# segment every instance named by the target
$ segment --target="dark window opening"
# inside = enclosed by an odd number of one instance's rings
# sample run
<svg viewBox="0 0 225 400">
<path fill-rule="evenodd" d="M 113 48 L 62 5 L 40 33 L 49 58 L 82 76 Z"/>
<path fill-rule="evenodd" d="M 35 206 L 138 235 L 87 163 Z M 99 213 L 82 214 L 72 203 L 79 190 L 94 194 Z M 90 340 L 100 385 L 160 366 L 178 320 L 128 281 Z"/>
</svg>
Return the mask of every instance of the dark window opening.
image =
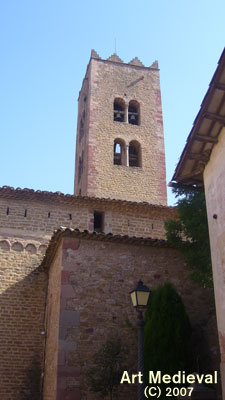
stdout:
<svg viewBox="0 0 225 400">
<path fill-rule="evenodd" d="M 27 217 L 27 209 L 26 210 L 25 208 L 24 217 Z"/>
<path fill-rule="evenodd" d="M 8 208 L 7 206 L 6 215 L 9 215 L 9 207 Z"/>
<path fill-rule="evenodd" d="M 129 166 L 132 167 L 138 167 L 140 166 L 139 157 L 139 151 L 138 144 L 134 143 L 135 142 L 130 142 L 129 149 Z"/>
<path fill-rule="evenodd" d="M 103 232 L 103 224 L 104 214 L 100 212 L 96 212 L 95 210 L 94 215 L 94 231 L 99 232 Z"/>
<path fill-rule="evenodd" d="M 48 212 L 48 218 L 50 218 L 51 214 L 52 213 Z"/>
<path fill-rule="evenodd" d="M 69 214 L 69 219 L 72 220 L 72 214 Z"/>
<path fill-rule="evenodd" d="M 121 165 L 122 163 L 122 151 L 121 144 L 116 142 L 114 144 L 114 164 L 117 165 Z"/>
<path fill-rule="evenodd" d="M 130 124 L 137 125 L 139 124 L 139 116 L 138 107 L 138 103 L 134 101 L 132 101 L 129 103 L 128 114 L 128 121 Z"/>
<path fill-rule="evenodd" d="M 83 172 L 83 163 L 84 151 L 82 151 L 82 155 L 83 156 L 79 157 L 78 174 L 78 183 L 80 182 Z"/>
<path fill-rule="evenodd" d="M 114 121 L 123 122 L 124 122 L 125 106 L 124 101 L 121 99 L 115 99 L 114 102 Z"/>
<path fill-rule="evenodd" d="M 84 135 L 84 124 L 83 119 L 80 120 L 79 135 L 79 141 L 81 141 L 81 140 Z"/>
</svg>

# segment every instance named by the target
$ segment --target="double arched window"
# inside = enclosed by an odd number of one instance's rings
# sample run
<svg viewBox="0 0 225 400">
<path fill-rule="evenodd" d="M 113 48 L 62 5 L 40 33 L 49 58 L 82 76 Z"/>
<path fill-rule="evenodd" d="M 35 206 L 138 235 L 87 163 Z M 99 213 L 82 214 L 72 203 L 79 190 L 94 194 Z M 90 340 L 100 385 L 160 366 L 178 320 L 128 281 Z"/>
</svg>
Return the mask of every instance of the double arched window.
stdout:
<svg viewBox="0 0 225 400">
<path fill-rule="evenodd" d="M 119 138 L 114 140 L 114 165 L 120 165 L 132 167 L 141 167 L 141 147 L 139 143 L 135 140 L 131 141 L 129 145 L 125 145 L 125 143 L 121 138 L 120 140 Z"/>
<path fill-rule="evenodd" d="M 114 106 L 113 110 L 114 114 L 114 121 L 128 123 L 134 125 L 139 125 L 140 123 L 140 108 L 139 103 L 135 100 L 131 100 L 128 105 L 122 98 L 116 98 L 114 101 Z"/>
</svg>

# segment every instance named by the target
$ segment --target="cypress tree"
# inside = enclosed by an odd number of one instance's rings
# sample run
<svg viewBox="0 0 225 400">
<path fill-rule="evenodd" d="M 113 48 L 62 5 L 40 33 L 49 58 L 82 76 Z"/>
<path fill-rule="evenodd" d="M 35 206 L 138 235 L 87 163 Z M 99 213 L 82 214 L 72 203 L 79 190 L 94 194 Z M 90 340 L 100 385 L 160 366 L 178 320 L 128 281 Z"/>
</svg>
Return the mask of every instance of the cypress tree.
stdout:
<svg viewBox="0 0 225 400">
<path fill-rule="evenodd" d="M 152 292 L 145 316 L 146 322 L 144 332 L 145 373 L 146 386 L 148 383 L 149 370 L 155 372 L 159 371 L 163 374 L 168 374 L 171 376 L 177 373 L 179 370 L 189 372 L 192 365 L 191 338 L 191 326 L 181 298 L 170 283 L 165 283 Z M 165 388 L 169 386 L 173 387 L 173 383 L 165 385 L 161 384 L 162 396 L 165 397 Z"/>
</svg>

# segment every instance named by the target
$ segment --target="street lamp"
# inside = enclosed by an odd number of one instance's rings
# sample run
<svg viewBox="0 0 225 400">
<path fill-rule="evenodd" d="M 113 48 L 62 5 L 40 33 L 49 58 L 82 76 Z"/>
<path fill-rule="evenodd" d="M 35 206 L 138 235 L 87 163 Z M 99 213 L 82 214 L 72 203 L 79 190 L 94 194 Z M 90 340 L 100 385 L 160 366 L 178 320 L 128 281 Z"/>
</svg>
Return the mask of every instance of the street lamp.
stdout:
<svg viewBox="0 0 225 400">
<path fill-rule="evenodd" d="M 143 383 L 139 383 L 138 388 L 138 400 L 145 400 L 144 393 L 144 347 L 143 332 L 143 328 L 145 323 L 143 317 L 143 312 L 147 305 L 150 293 L 151 292 L 149 288 L 143 284 L 143 283 L 140 279 L 137 286 L 130 292 L 133 305 L 136 309 L 138 313 L 137 325 L 138 327 L 138 370 L 141 374 Z"/>
</svg>

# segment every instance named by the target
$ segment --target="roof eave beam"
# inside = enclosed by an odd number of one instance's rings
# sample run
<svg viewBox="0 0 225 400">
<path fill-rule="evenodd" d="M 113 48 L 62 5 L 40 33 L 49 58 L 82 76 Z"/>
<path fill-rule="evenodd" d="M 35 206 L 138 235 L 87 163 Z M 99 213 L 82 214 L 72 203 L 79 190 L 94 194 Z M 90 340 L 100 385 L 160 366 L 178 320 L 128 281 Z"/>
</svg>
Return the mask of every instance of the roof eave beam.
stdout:
<svg viewBox="0 0 225 400">
<path fill-rule="evenodd" d="M 225 84 L 217 82 L 218 83 L 215 83 L 214 87 L 217 89 L 225 91 Z"/>
<path fill-rule="evenodd" d="M 195 140 L 203 142 L 214 143 L 218 143 L 218 139 L 210 136 L 196 134 L 194 137 Z"/>
<path fill-rule="evenodd" d="M 222 124 L 223 125 L 225 125 L 225 118 L 224 116 L 220 116 L 220 115 L 208 112 L 207 111 L 204 115 L 204 119 L 205 118 L 216 121 Z"/>
<path fill-rule="evenodd" d="M 195 153 L 188 153 L 187 156 L 190 160 L 194 160 L 201 161 L 204 163 L 207 163 L 209 159 L 209 157 L 201 154 Z"/>
</svg>

